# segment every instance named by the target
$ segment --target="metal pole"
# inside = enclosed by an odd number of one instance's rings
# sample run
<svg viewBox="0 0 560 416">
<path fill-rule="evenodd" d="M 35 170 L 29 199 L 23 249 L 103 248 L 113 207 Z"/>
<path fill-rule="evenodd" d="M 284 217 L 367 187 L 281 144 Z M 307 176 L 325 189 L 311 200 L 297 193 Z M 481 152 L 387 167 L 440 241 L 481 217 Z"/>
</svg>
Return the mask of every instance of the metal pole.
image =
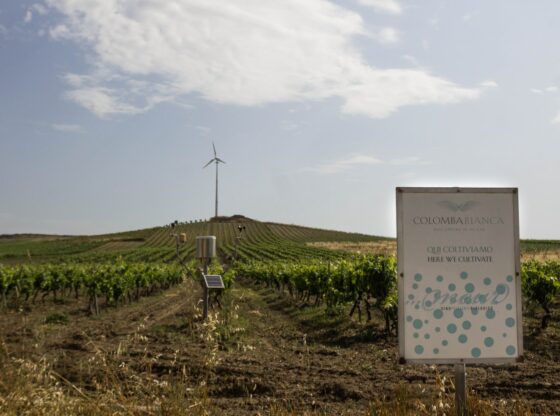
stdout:
<svg viewBox="0 0 560 416">
<path fill-rule="evenodd" d="M 466 367 L 464 363 L 460 364 L 455 364 L 455 398 L 456 416 L 468 416 L 467 405 L 467 396 L 466 373 Z"/>
<path fill-rule="evenodd" d="M 203 282 L 203 299 L 204 303 L 203 308 L 203 319 L 206 320 L 208 319 L 209 301 L 209 291 L 204 281 Z M 209 260 L 208 259 L 204 259 L 204 274 L 207 275 L 208 273 L 208 264 Z"/>
</svg>

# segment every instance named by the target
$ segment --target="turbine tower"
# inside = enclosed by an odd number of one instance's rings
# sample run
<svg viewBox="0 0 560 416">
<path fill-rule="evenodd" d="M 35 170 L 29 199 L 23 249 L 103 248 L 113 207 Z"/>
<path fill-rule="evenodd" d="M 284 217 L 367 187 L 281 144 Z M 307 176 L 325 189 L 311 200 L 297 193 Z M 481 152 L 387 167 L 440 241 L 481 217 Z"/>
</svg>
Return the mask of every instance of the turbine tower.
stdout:
<svg viewBox="0 0 560 416">
<path fill-rule="evenodd" d="M 205 168 L 211 164 L 211 163 L 215 162 L 216 168 L 215 198 L 215 217 L 218 217 L 218 164 L 221 163 L 227 163 L 221 159 L 217 157 L 216 149 L 214 143 L 215 142 L 212 142 L 214 154 L 214 158 L 209 161 L 203 168 Z"/>
</svg>

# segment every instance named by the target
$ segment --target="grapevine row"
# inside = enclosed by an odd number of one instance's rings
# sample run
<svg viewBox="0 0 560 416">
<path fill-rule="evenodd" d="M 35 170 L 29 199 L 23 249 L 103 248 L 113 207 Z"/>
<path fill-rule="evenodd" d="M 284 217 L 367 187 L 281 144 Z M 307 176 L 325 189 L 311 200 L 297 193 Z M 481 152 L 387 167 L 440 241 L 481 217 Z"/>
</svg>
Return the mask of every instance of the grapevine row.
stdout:
<svg viewBox="0 0 560 416">
<path fill-rule="evenodd" d="M 184 275 L 196 272 L 194 267 L 183 269 L 176 265 L 160 264 L 130 263 L 120 260 L 114 263 L 106 264 L 67 264 L 27 265 L 11 267 L 0 267 L 0 290 L 2 298 L 2 305 L 5 309 L 11 299 L 23 302 L 35 302 L 40 294 L 41 301 L 51 294 L 55 301 L 70 296 L 77 298 L 85 294 L 89 300 L 89 308 L 91 312 L 99 313 L 99 297 L 104 298 L 104 305 L 116 305 L 138 299 L 149 294 L 158 289 L 166 289 L 183 281 Z"/>
</svg>

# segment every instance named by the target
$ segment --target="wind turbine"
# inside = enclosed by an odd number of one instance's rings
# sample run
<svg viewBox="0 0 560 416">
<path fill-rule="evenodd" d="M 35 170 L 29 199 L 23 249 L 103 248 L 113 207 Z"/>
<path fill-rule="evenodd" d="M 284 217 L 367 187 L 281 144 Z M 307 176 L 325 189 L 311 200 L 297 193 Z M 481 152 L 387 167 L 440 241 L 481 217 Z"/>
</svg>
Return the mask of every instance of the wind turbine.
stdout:
<svg viewBox="0 0 560 416">
<path fill-rule="evenodd" d="M 205 168 L 211 164 L 211 163 L 215 162 L 216 168 L 216 175 L 215 196 L 215 217 L 218 217 L 218 164 L 221 163 L 225 163 L 223 164 L 227 163 L 221 159 L 217 157 L 216 149 L 214 143 L 215 142 L 212 142 L 214 154 L 214 158 L 209 161 L 203 168 Z"/>
</svg>

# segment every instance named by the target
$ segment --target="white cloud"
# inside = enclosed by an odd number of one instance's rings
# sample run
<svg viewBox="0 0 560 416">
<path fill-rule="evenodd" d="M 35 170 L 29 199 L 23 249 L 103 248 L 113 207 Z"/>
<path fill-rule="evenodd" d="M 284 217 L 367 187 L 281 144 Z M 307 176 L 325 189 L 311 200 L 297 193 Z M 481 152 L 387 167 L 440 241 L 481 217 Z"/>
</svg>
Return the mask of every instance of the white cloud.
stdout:
<svg viewBox="0 0 560 416">
<path fill-rule="evenodd" d="M 72 40 L 91 50 L 95 66 L 88 75 L 66 75 L 70 88 L 66 96 L 101 117 L 117 113 L 135 114 L 147 110 L 160 101 L 179 101 L 186 96 L 194 94 L 212 102 L 251 106 L 282 102 L 316 101 L 334 97 L 340 99 L 342 112 L 378 118 L 386 117 L 404 106 L 413 105 L 454 103 L 479 97 L 484 88 L 463 87 L 421 69 L 378 68 L 369 64 L 352 42 L 355 36 L 367 36 L 361 16 L 325 0 L 284 0 L 231 0 L 227 2 L 216 0 L 180 0 L 163 2 L 128 0 L 45 0 L 65 17 L 49 31 L 54 39 Z M 366 0 L 369 5 L 396 13 L 401 7 L 394 1 Z M 387 41 L 398 39 L 397 31 L 384 34 Z"/>
<path fill-rule="evenodd" d="M 537 88 L 530 88 L 530 90 L 529 91 L 536 94 L 551 93 L 555 93 L 559 91 L 558 87 L 554 86 L 550 86 L 543 89 Z"/>
<path fill-rule="evenodd" d="M 31 9 L 41 15 L 43 15 L 47 14 L 48 10 L 47 9 L 44 5 L 39 3 L 36 3 L 31 6 Z"/>
<path fill-rule="evenodd" d="M 498 85 L 495 81 L 491 80 L 487 80 L 482 82 L 478 85 L 482 88 L 493 88 L 498 87 Z"/>
<path fill-rule="evenodd" d="M 552 124 L 560 124 L 560 111 L 551 121 Z"/>
<path fill-rule="evenodd" d="M 83 130 L 81 126 L 77 124 L 76 124 L 55 123 L 50 126 L 55 130 L 63 132 L 82 132 Z"/>
<path fill-rule="evenodd" d="M 345 172 L 359 166 L 377 165 L 396 166 L 418 166 L 429 165 L 430 163 L 416 156 L 397 158 L 385 161 L 371 156 L 359 154 L 355 154 L 334 162 L 322 164 L 312 167 L 303 168 L 298 172 L 308 172 L 320 174 L 333 174 Z"/>
<path fill-rule="evenodd" d="M 39 14 L 40 15 L 44 15 L 47 13 L 47 9 L 44 5 L 37 3 L 36 3 L 29 7 L 26 11 L 26 13 L 24 17 L 24 22 L 27 23 L 31 22 L 33 17 L 33 12 L 35 12 Z"/>
<path fill-rule="evenodd" d="M 399 14 L 402 12 L 402 8 L 399 3 L 395 0 L 358 0 L 359 3 L 363 5 L 372 7 L 377 11 L 393 14 Z"/>
<path fill-rule="evenodd" d="M 478 10 L 474 10 L 476 11 L 472 11 L 465 14 L 462 18 L 464 22 L 468 22 L 470 21 L 480 13 Z"/>
<path fill-rule="evenodd" d="M 407 61 L 411 63 L 413 66 L 417 67 L 421 67 L 420 63 L 418 61 L 414 56 L 410 55 L 403 55 L 402 58 Z"/>
<path fill-rule="evenodd" d="M 147 110 L 148 108 L 143 109 L 124 102 L 117 97 L 117 92 L 108 88 L 98 87 L 93 87 L 91 88 L 84 88 L 71 90 L 66 93 L 66 98 L 79 104 L 100 117 L 104 117 L 111 114 L 120 114 L 118 113 L 133 114 L 140 113 Z"/>
<path fill-rule="evenodd" d="M 422 162 L 421 158 L 414 156 L 410 157 L 407 157 L 395 159 L 390 160 L 390 164 L 400 166 L 406 165 L 427 164 L 426 162 Z"/>
<path fill-rule="evenodd" d="M 196 130 L 200 132 L 202 135 L 206 136 L 210 134 L 211 130 L 211 128 L 206 126 L 195 126 Z"/>
<path fill-rule="evenodd" d="M 378 39 L 380 43 L 385 44 L 391 44 L 399 42 L 400 38 L 400 33 L 395 29 L 390 27 L 386 27 L 386 28 L 381 29 L 378 33 L 376 37 Z"/>
<path fill-rule="evenodd" d="M 321 174 L 333 174 L 342 172 L 351 169 L 356 166 L 373 165 L 381 164 L 384 162 L 379 159 L 370 156 L 364 155 L 354 155 L 344 159 L 343 159 L 330 163 L 326 164 L 322 164 L 312 167 L 305 168 L 300 171 L 305 172 L 309 172 Z"/>
</svg>

